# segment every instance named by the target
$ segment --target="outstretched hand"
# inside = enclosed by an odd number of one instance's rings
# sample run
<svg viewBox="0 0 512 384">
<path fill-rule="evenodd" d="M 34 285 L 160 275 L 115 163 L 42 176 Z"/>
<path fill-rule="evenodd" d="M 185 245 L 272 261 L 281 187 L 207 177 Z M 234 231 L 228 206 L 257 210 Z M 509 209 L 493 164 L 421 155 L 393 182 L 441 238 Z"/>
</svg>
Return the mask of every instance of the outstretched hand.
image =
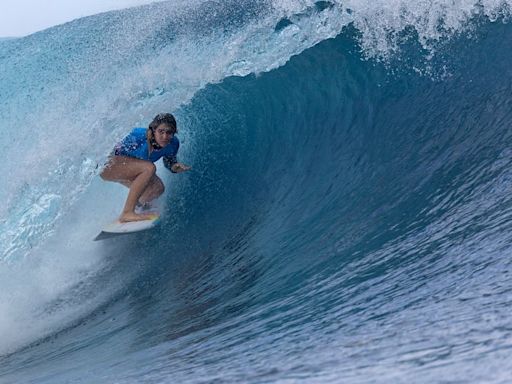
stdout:
<svg viewBox="0 0 512 384">
<path fill-rule="evenodd" d="M 171 168 L 173 172 L 177 173 L 181 173 L 187 171 L 191 169 L 191 166 L 186 165 L 178 162 L 178 163 L 173 164 Z"/>
</svg>

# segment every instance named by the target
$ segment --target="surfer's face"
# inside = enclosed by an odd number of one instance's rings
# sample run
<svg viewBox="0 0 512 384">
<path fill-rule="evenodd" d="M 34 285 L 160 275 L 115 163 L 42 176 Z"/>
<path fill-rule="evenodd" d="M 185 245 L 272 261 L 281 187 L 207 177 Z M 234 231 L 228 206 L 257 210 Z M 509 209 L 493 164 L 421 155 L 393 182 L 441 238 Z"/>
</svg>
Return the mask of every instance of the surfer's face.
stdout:
<svg viewBox="0 0 512 384">
<path fill-rule="evenodd" d="M 165 124 L 160 124 L 154 131 L 154 136 L 156 143 L 162 147 L 164 147 L 169 144 L 174 135 L 173 132 L 170 127 Z"/>
</svg>

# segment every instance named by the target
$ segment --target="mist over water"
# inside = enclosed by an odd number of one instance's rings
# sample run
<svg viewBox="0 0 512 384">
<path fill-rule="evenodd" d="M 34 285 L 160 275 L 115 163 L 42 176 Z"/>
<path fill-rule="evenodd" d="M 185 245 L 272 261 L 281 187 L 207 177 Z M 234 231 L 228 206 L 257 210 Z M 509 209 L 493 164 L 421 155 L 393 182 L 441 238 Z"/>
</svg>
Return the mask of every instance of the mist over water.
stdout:
<svg viewBox="0 0 512 384">
<path fill-rule="evenodd" d="M 509 382 L 512 330 L 508 308 L 511 303 L 511 134 L 512 97 L 510 5 L 505 2 L 386 2 L 232 1 L 195 3 L 166 2 L 88 17 L 20 39 L 0 41 L 0 119 L 2 151 L 0 197 L 0 382 L 109 382 L 441 382 Z M 194 167 L 189 174 L 171 175 L 160 164 L 158 172 L 168 186 L 161 202 L 164 222 L 154 231 L 93 243 L 100 226 L 118 215 L 127 193 L 121 186 L 102 182 L 97 175 L 114 144 L 135 126 L 144 126 L 162 110 L 176 114 L 181 144 L 179 159 Z"/>
</svg>

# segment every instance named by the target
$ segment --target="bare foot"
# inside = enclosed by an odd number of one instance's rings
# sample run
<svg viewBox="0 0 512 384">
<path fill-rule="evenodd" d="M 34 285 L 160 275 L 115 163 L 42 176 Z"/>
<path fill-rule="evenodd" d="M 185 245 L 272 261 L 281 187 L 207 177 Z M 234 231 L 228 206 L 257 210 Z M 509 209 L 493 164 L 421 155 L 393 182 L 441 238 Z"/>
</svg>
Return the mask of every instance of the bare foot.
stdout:
<svg viewBox="0 0 512 384">
<path fill-rule="evenodd" d="M 154 215 L 148 214 L 137 214 L 133 212 L 129 212 L 127 213 L 122 213 L 122 214 L 119 219 L 120 222 L 129 222 L 136 221 L 151 220 L 153 216 Z"/>
</svg>

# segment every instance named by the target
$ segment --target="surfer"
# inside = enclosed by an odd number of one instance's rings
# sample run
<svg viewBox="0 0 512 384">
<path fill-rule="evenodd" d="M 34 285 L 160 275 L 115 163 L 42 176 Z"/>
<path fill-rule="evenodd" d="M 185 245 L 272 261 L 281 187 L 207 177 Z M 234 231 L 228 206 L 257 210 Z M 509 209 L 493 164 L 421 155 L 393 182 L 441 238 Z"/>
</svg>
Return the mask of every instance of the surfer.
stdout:
<svg viewBox="0 0 512 384">
<path fill-rule="evenodd" d="M 190 170 L 190 166 L 178 162 L 176 157 L 179 147 L 179 141 L 176 136 L 177 126 L 174 116 L 168 112 L 157 115 L 150 124 L 148 128 L 134 128 L 128 136 L 116 144 L 107 164 L 100 175 L 103 180 L 119 182 L 130 189 L 122 212 L 118 221 L 125 222 L 147 220 L 152 215 L 141 213 L 135 213 L 136 205 L 144 206 L 161 195 L 164 191 L 163 181 L 156 175 L 156 167 L 153 163 L 162 158 L 165 167 L 174 173 L 180 173 Z"/>
</svg>

